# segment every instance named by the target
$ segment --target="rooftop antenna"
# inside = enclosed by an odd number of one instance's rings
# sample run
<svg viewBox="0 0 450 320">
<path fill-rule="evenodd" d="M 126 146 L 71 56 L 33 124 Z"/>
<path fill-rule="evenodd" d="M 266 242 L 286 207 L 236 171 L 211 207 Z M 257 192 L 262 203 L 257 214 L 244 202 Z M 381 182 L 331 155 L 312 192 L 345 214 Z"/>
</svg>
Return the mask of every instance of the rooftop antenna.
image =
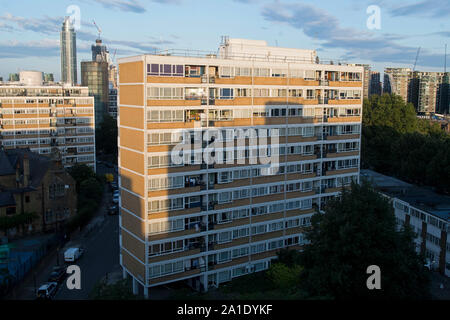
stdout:
<svg viewBox="0 0 450 320">
<path fill-rule="evenodd" d="M 415 71 L 417 62 L 419 55 L 421 47 L 419 47 L 417 52 L 414 64 L 413 71 L 413 72 Z"/>
<path fill-rule="evenodd" d="M 445 48 L 444 63 L 444 73 L 446 73 L 446 69 L 447 55 L 447 44 L 445 44 Z"/>
</svg>

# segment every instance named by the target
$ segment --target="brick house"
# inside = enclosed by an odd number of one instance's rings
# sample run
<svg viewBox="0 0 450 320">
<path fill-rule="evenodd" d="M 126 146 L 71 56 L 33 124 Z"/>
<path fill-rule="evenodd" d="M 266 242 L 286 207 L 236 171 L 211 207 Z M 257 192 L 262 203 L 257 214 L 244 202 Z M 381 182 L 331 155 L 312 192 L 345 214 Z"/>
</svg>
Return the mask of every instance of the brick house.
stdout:
<svg viewBox="0 0 450 320">
<path fill-rule="evenodd" d="M 54 231 L 61 227 L 66 220 L 76 213 L 77 198 L 75 181 L 64 168 L 60 156 L 54 154 L 50 157 L 37 154 L 27 149 L 17 149 L 5 150 L 1 148 L 0 153 L 0 222 L 0 236 L 6 236 L 10 238 L 16 238 L 23 235 Z M 5 217 L 12 219 L 8 221 L 16 221 L 16 224 L 5 232 Z M 31 213 L 36 217 L 30 222 L 26 217 Z M 16 225 L 22 219 L 28 220 L 25 224 Z"/>
</svg>

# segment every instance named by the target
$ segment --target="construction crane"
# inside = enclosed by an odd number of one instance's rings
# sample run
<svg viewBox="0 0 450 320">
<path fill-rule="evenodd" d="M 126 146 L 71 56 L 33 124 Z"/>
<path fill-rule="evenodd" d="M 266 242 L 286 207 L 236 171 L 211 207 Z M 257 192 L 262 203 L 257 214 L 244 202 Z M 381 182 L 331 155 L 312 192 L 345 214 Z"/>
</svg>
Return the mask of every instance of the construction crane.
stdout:
<svg viewBox="0 0 450 320">
<path fill-rule="evenodd" d="M 117 50 L 118 49 L 115 49 L 111 59 L 112 63 L 115 63 L 115 58 Z"/>
<path fill-rule="evenodd" d="M 414 72 L 416 68 L 416 66 L 418 59 L 421 47 L 419 47 L 417 52 L 414 64 L 413 71 Z"/>
<path fill-rule="evenodd" d="M 100 39 L 100 36 L 102 31 L 99 26 L 95 23 L 95 20 L 93 20 L 93 23 L 97 29 L 98 33 L 98 39 Z"/>
</svg>

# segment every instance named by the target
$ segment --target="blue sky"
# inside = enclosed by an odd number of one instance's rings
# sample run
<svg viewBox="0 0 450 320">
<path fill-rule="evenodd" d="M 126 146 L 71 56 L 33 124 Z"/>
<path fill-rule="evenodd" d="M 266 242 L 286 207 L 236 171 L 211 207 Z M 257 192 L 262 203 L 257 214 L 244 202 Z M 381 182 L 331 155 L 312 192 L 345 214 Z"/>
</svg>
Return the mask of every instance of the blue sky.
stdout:
<svg viewBox="0 0 450 320">
<path fill-rule="evenodd" d="M 382 71 L 385 66 L 396 67 L 413 67 L 418 46 L 421 50 L 416 70 L 443 71 L 445 42 L 450 44 L 450 0 L 308 0 L 302 1 L 280 0 L 60 0 L 0 0 L 0 76 L 6 78 L 9 73 L 21 70 L 38 70 L 54 74 L 56 79 L 60 79 L 59 32 L 67 9 L 71 4 L 80 7 L 81 25 L 77 33 L 78 69 L 80 61 L 90 59 L 90 47 L 98 35 L 92 19 L 101 27 L 103 41 L 112 53 L 117 49 L 117 58 L 151 51 L 155 49 L 192 49 L 216 51 L 222 35 L 238 38 L 266 40 L 271 46 L 316 49 L 322 60 L 342 60 L 353 63 L 369 63 L 375 70 Z M 369 14 L 365 13 L 369 5 L 377 5 L 381 11 L 381 28 L 369 30 L 366 24 Z"/>
</svg>

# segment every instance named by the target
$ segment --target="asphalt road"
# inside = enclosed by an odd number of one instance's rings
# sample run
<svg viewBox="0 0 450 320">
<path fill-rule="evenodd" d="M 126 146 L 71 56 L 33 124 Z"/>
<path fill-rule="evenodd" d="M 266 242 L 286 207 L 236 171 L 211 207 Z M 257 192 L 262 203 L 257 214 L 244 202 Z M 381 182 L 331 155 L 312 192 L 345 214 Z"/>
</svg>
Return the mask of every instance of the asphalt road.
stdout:
<svg viewBox="0 0 450 320">
<path fill-rule="evenodd" d="M 81 271 L 81 290 L 74 289 L 69 291 L 65 282 L 61 285 L 54 299 L 57 300 L 81 300 L 88 299 L 90 293 L 98 281 L 104 277 L 107 273 L 112 271 L 119 263 L 119 235 L 118 216 L 106 216 L 102 224 L 79 242 L 86 250 L 83 255 L 75 264 L 79 266 Z"/>
<path fill-rule="evenodd" d="M 77 261 L 74 264 L 79 266 L 81 271 L 81 289 L 68 290 L 65 281 L 63 282 L 54 298 L 56 300 L 81 300 L 88 299 L 89 295 L 96 283 L 108 273 L 116 269 L 119 264 L 119 223 L 117 214 L 116 216 L 103 215 L 111 202 L 111 194 L 108 187 L 101 206 L 98 213 L 91 221 L 92 230 L 79 239 L 76 243 L 82 246 L 85 250 L 83 256 Z M 101 174 L 110 173 L 114 173 L 114 168 L 108 168 L 101 164 L 97 164 L 97 173 Z M 116 173 L 114 177 L 117 182 Z"/>
</svg>

